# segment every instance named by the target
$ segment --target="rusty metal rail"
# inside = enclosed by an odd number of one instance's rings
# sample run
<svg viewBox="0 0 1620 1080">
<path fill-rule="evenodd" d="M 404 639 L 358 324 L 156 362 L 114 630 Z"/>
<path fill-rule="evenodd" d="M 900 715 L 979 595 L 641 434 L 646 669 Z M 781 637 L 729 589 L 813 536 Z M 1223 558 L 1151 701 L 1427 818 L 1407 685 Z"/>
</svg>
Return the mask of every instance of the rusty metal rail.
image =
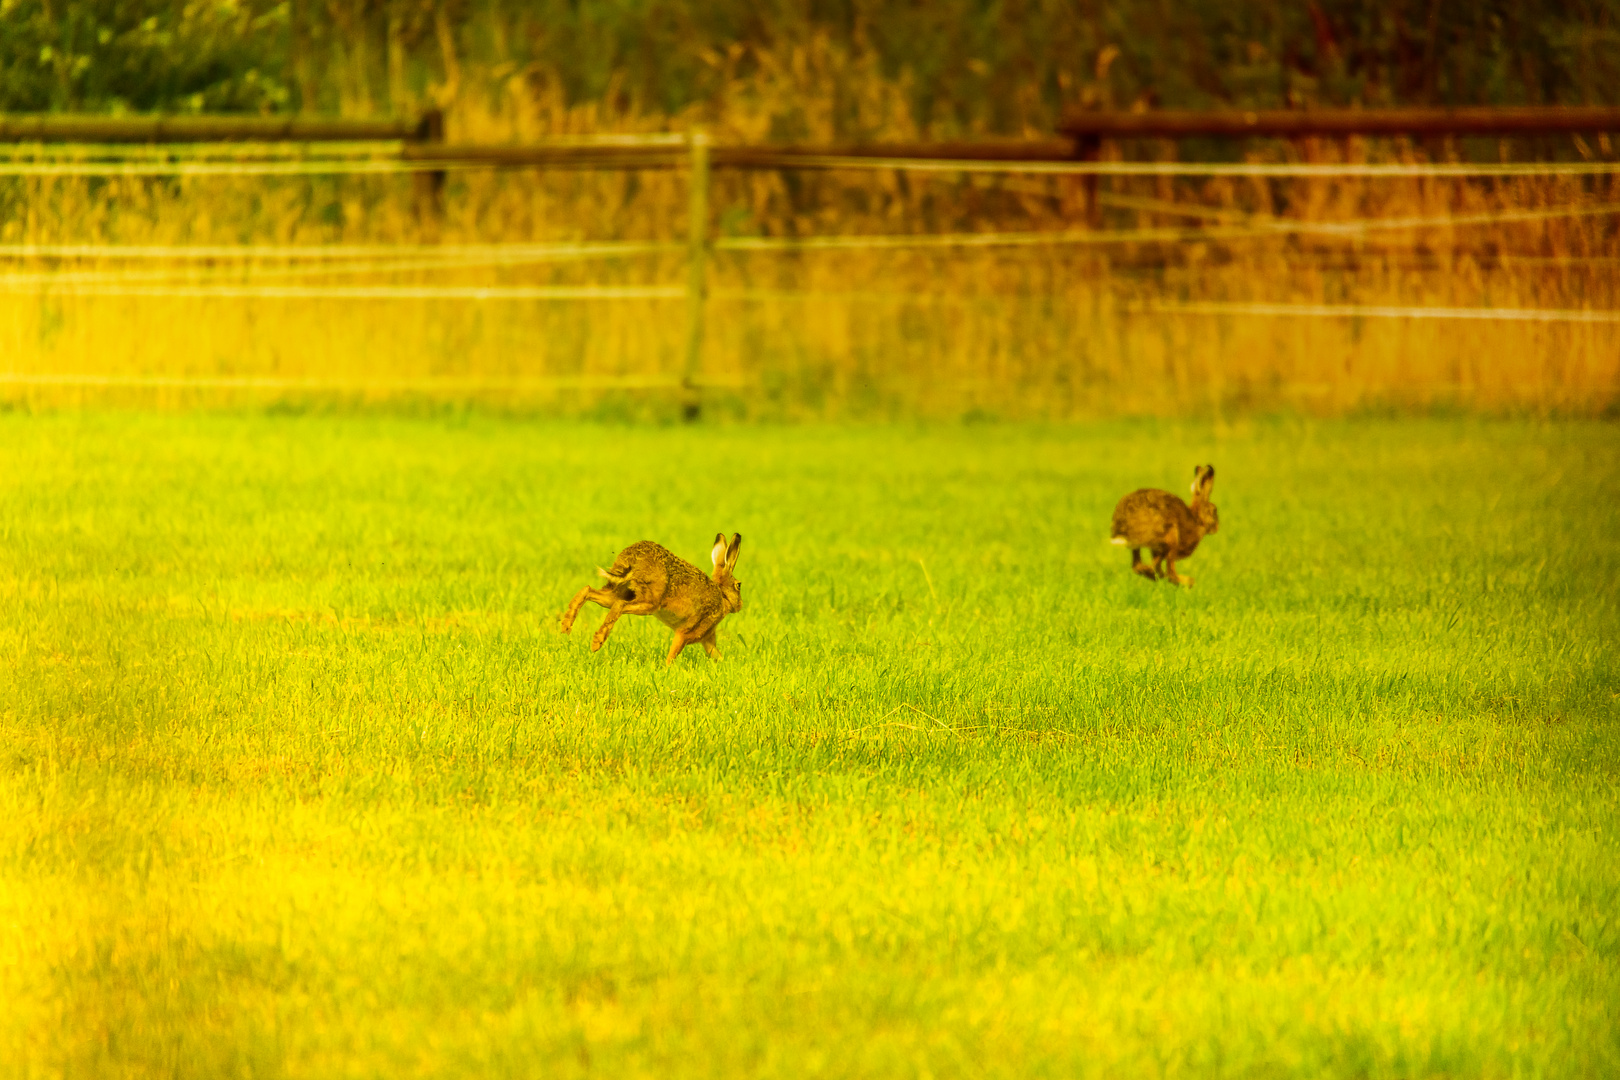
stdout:
<svg viewBox="0 0 1620 1080">
<path fill-rule="evenodd" d="M 1557 107 L 1359 110 L 1076 112 L 1067 115 L 1052 138 L 807 145 L 799 144 L 711 145 L 709 153 L 712 168 L 824 168 L 839 161 L 884 160 L 928 162 L 1055 162 L 1095 160 L 1101 141 L 1140 138 L 1289 138 L 1362 136 L 1536 135 L 1620 132 L 1620 107 Z M 685 139 L 676 133 L 552 141 L 526 145 L 474 145 L 445 143 L 443 115 L 431 109 L 415 119 L 360 120 L 221 116 L 113 117 L 65 115 L 0 116 L 0 143 L 53 143 L 158 145 L 242 142 L 398 142 L 400 160 L 415 165 L 655 169 L 686 167 L 690 161 Z"/>
<path fill-rule="evenodd" d="M 711 167 L 768 169 L 772 168 L 825 167 L 822 163 L 837 159 L 1002 162 L 1058 162 L 1075 160 L 1075 143 L 1068 138 L 1038 140 L 1000 139 L 928 143 L 711 145 L 708 152 Z M 473 145 L 438 143 L 408 143 L 400 153 L 408 162 L 453 165 L 526 166 L 652 169 L 686 167 L 690 156 L 683 142 L 646 145 L 583 144 Z"/>
<path fill-rule="evenodd" d="M 767 167 L 799 157 L 875 157 L 964 160 L 1061 160 L 1075 155 L 1074 140 L 1096 138 L 1273 137 L 1420 135 L 1527 135 L 1620 131 L 1620 106 L 1436 108 L 1240 111 L 1078 111 L 1069 113 L 1057 127 L 1060 138 L 1033 140 L 1001 139 L 869 144 L 714 146 L 715 164 Z M 287 117 L 192 116 L 114 117 L 55 114 L 0 116 L 0 142 L 127 143 L 405 141 L 416 160 L 481 159 L 493 164 L 550 164 L 582 159 L 600 162 L 683 159 L 676 136 L 655 136 L 618 145 L 448 147 L 431 145 L 443 142 L 443 117 L 432 109 L 419 117 L 370 120 Z"/>
<path fill-rule="evenodd" d="M 1058 126 L 1060 132 L 1076 139 L 1223 137 L 1233 138 L 1256 137 L 1435 136 L 1458 135 L 1501 136 L 1620 131 L 1620 107 L 1581 107 L 1431 108 L 1324 110 L 1224 111 L 1070 112 Z"/>
<path fill-rule="evenodd" d="M 418 119 L 362 120 L 216 116 L 106 117 L 73 115 L 0 115 L 0 142 L 164 144 L 218 142 L 308 142 L 421 140 L 433 138 L 431 112 Z"/>
</svg>

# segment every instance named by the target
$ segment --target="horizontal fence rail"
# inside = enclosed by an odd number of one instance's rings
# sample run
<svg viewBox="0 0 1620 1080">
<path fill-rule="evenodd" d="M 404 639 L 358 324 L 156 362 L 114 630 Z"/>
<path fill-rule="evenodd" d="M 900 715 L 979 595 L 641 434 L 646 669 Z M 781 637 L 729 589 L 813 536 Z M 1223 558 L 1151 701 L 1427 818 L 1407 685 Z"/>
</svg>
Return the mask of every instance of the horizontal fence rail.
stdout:
<svg viewBox="0 0 1620 1080">
<path fill-rule="evenodd" d="M 427 286 L 289 287 L 267 286 L 97 286 L 54 289 L 53 295 L 138 298 L 300 300 L 453 301 L 542 301 L 685 300 L 689 294 L 680 286 L 575 287 Z M 1120 307 L 1120 315 L 1166 315 L 1333 319 L 1373 319 L 1557 323 L 1620 325 L 1620 311 L 1586 309 L 1466 307 L 1407 305 L 1332 305 L 1299 303 L 1214 302 L 1154 302 Z M 887 304 L 908 303 L 928 305 L 975 304 L 1019 298 L 951 293 L 903 292 L 836 293 L 819 291 L 715 288 L 708 291 L 707 299 L 743 303 L 836 300 L 845 303 Z"/>
<path fill-rule="evenodd" d="M 0 372 L 0 385 L 262 390 L 287 390 L 361 392 L 377 389 L 434 392 L 449 390 L 472 391 L 534 391 L 632 389 L 680 389 L 683 384 L 682 376 L 667 374 L 535 376 L 511 379 L 442 377 L 414 379 L 358 380 L 231 376 L 110 375 L 87 373 L 51 373 L 47 374 Z M 744 381 L 731 377 L 698 377 L 694 383 L 702 388 L 735 389 L 749 385 Z"/>
<path fill-rule="evenodd" d="M 923 173 L 1016 174 L 1089 177 L 1392 178 L 1444 178 L 1554 176 L 1603 176 L 1620 174 L 1620 161 L 1469 163 L 1360 163 L 1168 162 L 884 157 L 877 153 L 861 156 L 762 153 L 731 154 L 740 148 L 712 147 L 710 167 L 768 170 L 882 170 Z M 357 158 L 351 157 L 264 161 L 164 161 L 0 160 L 0 176 L 74 177 L 271 176 L 438 174 L 457 170 L 499 168 L 555 168 L 653 170 L 686 168 L 685 155 L 635 153 L 554 155 L 545 147 L 487 147 L 450 145 L 431 161 L 396 157 Z"/>
<path fill-rule="evenodd" d="M 687 290 L 680 285 L 482 286 L 427 285 L 325 286 L 279 285 L 175 284 L 145 285 L 137 283 L 67 283 L 51 288 L 52 294 L 71 296 L 330 300 L 397 300 L 412 301 L 442 299 L 474 301 L 554 301 L 677 300 L 687 298 Z M 14 291 L 0 281 L 0 293 Z"/>
<path fill-rule="evenodd" d="M 1280 137 L 1430 135 L 1526 135 L 1620 131 L 1620 106 L 1548 106 L 1530 107 L 1173 111 L 1077 111 L 1067 114 L 1056 129 L 1065 138 L 1041 140 L 990 139 L 944 143 L 889 143 L 882 156 L 974 159 L 1068 157 L 1074 154 L 1073 138 Z M 0 116 L 0 142 L 161 143 L 224 141 L 443 141 L 443 118 L 432 109 L 418 118 L 361 119 L 213 116 L 111 117 L 53 114 Z M 814 148 L 754 147 L 769 153 L 797 152 L 839 156 L 864 156 L 876 152 L 870 147 L 833 145 Z M 644 145 L 685 141 L 678 133 L 608 137 Z M 589 141 L 598 145 L 608 140 L 593 136 Z"/>
<path fill-rule="evenodd" d="M 815 251 L 973 247 L 1027 247 L 1159 241 L 1194 242 L 1302 235 L 1358 237 L 1381 231 L 1489 226 L 1583 217 L 1620 216 L 1620 203 L 1598 203 L 1465 214 L 1313 221 L 1235 214 L 1218 208 L 1159 200 L 1107 198 L 1109 203 L 1164 215 L 1195 217 L 1242 217 L 1241 224 L 1208 228 L 1186 228 L 920 234 L 788 236 L 724 236 L 708 241 L 709 250 L 730 252 Z M 602 241 L 594 242 L 416 245 L 86 245 L 0 244 L 0 260 L 88 260 L 122 262 L 176 261 L 247 265 L 255 275 L 365 273 L 485 266 L 517 266 L 562 260 L 619 259 L 687 252 L 688 244 L 674 241 Z M 26 276 L 0 274 L 0 284 L 81 280 L 82 276 L 59 270 Z M 303 263 L 294 269 L 252 267 L 259 263 Z"/>
<path fill-rule="evenodd" d="M 1141 307 L 1134 313 L 1218 316 L 1243 316 L 1297 318 L 1437 320 L 1609 324 L 1620 324 L 1620 311 L 1573 309 L 1545 309 L 1379 305 L 1350 305 L 1193 302 L 1189 303 L 1157 303 Z"/>
<path fill-rule="evenodd" d="M 288 117 L 177 116 L 134 118 L 58 115 L 0 115 L 0 142 L 94 143 L 172 143 L 257 141 L 262 142 L 385 141 L 436 138 L 432 112 L 419 119 L 352 120 Z"/>
<path fill-rule="evenodd" d="M 901 160 L 910 162 L 957 161 L 978 163 L 1065 162 L 1076 158 L 1075 145 L 1068 139 L 1024 140 L 1009 139 L 930 143 L 832 144 L 810 146 L 785 144 L 732 145 L 714 144 L 709 149 L 711 166 L 735 168 L 824 168 L 827 161 Z M 648 169 L 684 167 L 689 159 L 682 140 L 675 144 L 620 145 L 570 142 L 517 145 L 428 144 L 404 146 L 400 159 L 414 163 L 505 166 L 533 166 Z"/>
<path fill-rule="evenodd" d="M 603 241 L 530 243 L 413 245 L 174 245 L 0 244 L 0 259 L 84 259 L 241 262 L 309 261 L 326 262 L 366 259 L 432 259 L 423 265 L 435 266 L 465 260 L 491 260 L 495 262 L 629 256 L 686 251 L 686 244 L 654 241 Z"/>
<path fill-rule="evenodd" d="M 1571 133 L 1620 132 L 1620 107 L 1556 107 L 1356 109 L 1334 110 L 1071 112 L 1058 124 L 1058 131 L 1076 138 L 1327 137 L 1365 136 L 1528 135 Z"/>
<path fill-rule="evenodd" d="M 1311 163 L 1060 161 L 957 159 L 926 160 L 873 156 L 817 157 L 806 155 L 783 156 L 768 163 L 762 158 L 745 167 L 813 169 L 879 169 L 918 172 L 1019 173 L 1095 177 L 1219 177 L 1328 178 L 1343 177 L 1388 178 L 1528 176 L 1591 176 L 1620 174 L 1620 161 L 1485 163 L 1375 163 L 1319 164 Z"/>
</svg>

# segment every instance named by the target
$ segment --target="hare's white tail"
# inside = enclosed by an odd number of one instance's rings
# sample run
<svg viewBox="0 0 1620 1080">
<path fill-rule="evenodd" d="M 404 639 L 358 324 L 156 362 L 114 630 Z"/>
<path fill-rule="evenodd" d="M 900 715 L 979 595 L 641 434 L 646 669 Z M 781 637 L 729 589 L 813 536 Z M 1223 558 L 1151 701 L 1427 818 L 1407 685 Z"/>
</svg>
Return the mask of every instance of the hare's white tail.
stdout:
<svg viewBox="0 0 1620 1080">
<path fill-rule="evenodd" d="M 1114 536 L 1109 540 L 1112 545 L 1124 546 L 1128 544 L 1128 540 L 1122 536 Z"/>
</svg>

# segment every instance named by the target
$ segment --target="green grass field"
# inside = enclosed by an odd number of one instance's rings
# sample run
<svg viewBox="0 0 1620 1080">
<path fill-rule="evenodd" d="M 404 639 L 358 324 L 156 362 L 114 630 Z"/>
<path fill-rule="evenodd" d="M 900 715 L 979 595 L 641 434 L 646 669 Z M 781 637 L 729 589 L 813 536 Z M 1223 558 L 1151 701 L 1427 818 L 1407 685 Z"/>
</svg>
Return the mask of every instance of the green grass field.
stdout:
<svg viewBox="0 0 1620 1080">
<path fill-rule="evenodd" d="M 1613 424 L 1443 420 L 1037 426 L 630 428 L 491 419 L 93 412 L 0 416 L 0 1074 L 23 1077 L 648 1076 L 1598 1076 L 1620 1074 L 1620 433 Z M 626 617 L 602 654 L 588 648 L 601 608 L 560 636 L 556 614 L 620 546 L 650 537 L 697 561 L 720 529 L 742 531 L 746 609 L 722 625 L 718 665 L 694 648 L 666 669 L 667 629 Z M 1198 580 L 1191 592 L 1136 579 L 1105 535 L 1114 500 L 1139 485 L 1185 491 L 1194 462 L 1215 462 L 1222 527 L 1183 568 Z"/>
</svg>

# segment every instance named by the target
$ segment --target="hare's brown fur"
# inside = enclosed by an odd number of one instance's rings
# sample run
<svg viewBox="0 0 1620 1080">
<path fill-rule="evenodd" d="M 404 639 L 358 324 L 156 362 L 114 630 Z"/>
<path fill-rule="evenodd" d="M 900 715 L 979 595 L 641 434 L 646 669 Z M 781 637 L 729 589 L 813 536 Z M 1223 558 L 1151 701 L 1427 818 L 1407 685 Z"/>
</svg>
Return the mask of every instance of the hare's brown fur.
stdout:
<svg viewBox="0 0 1620 1080">
<path fill-rule="evenodd" d="M 608 581 L 602 589 L 586 587 L 577 594 L 561 616 L 560 631 L 568 634 L 581 607 L 589 600 L 610 609 L 590 644 L 593 652 L 601 649 L 618 618 L 624 614 L 653 614 L 674 631 L 674 639 L 666 663 L 673 663 L 687 643 L 700 642 L 710 657 L 718 659 L 716 628 L 725 615 L 741 611 L 741 583 L 732 576 L 742 540 L 738 533 L 728 546 L 720 533 L 711 552 L 715 570 L 711 576 L 653 541 L 640 541 L 621 551 L 610 569 L 597 572 Z"/>
<path fill-rule="evenodd" d="M 1140 489 L 1122 498 L 1112 514 L 1111 543 L 1131 546 L 1132 570 L 1152 580 L 1164 577 L 1171 582 L 1192 587 L 1192 578 L 1176 573 L 1175 561 L 1191 556 L 1203 537 L 1218 530 L 1219 521 L 1215 506 L 1209 500 L 1214 478 L 1213 465 L 1195 467 L 1191 506 L 1175 495 L 1156 489 Z M 1151 565 L 1142 561 L 1140 551 L 1145 546 L 1155 557 Z"/>
</svg>

